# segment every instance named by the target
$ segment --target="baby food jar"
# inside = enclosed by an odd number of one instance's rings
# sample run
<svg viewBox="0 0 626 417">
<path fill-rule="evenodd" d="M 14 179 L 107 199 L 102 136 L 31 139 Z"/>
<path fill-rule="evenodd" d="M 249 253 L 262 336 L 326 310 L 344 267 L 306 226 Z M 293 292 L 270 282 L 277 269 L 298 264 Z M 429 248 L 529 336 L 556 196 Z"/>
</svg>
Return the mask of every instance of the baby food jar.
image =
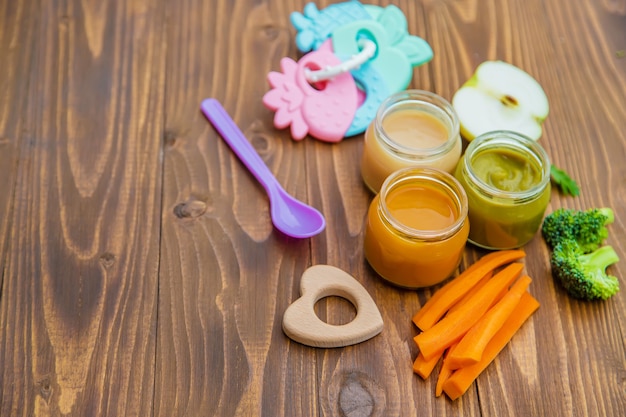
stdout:
<svg viewBox="0 0 626 417">
<path fill-rule="evenodd" d="M 440 169 L 452 174 L 460 158 L 462 146 L 458 116 L 450 103 L 443 98 L 430 92 L 418 90 L 406 90 L 392 95 L 382 102 L 375 117 L 365 132 L 361 168 L 362 177 L 367 187 L 375 193 L 379 191 L 384 180 L 393 172 L 399 169 L 411 166 L 425 166 Z"/>
<path fill-rule="evenodd" d="M 468 240 L 478 246 L 489 249 L 510 249 L 522 246 L 531 240 L 541 225 L 545 211 L 550 199 L 550 163 L 548 155 L 538 143 L 518 133 L 507 131 L 494 131 L 479 136 L 470 143 L 456 170 L 455 176 L 461 182 L 467 194 L 469 203 L 469 218 L 472 226 Z"/>
<path fill-rule="evenodd" d="M 410 167 L 396 171 L 385 180 L 379 193 L 373 198 L 368 211 L 364 241 L 364 251 L 366 259 L 374 270 L 384 279 L 398 286 L 409 288 L 420 288 L 434 285 L 451 276 L 460 263 L 470 227 L 467 217 L 468 210 L 467 197 L 461 185 L 451 174 L 437 169 L 421 167 Z"/>
</svg>

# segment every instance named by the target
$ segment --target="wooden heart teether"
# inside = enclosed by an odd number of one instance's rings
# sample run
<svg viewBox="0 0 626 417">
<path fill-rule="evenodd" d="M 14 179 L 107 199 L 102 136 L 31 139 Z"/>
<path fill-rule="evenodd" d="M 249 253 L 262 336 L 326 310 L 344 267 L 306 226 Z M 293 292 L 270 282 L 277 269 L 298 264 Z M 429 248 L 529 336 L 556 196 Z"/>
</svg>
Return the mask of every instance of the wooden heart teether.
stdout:
<svg viewBox="0 0 626 417">
<path fill-rule="evenodd" d="M 302 276 L 300 286 L 301 297 L 289 306 L 283 315 L 283 330 L 287 336 L 298 342 L 309 346 L 329 348 L 347 346 L 365 341 L 375 336 L 381 332 L 383 327 L 383 321 L 379 311 L 372 298 L 363 286 L 350 275 L 341 269 L 327 265 L 317 265 L 307 269 Z M 321 299 L 329 296 L 337 296 L 347 299 L 355 306 L 357 313 L 353 321 L 344 325 L 334 325 L 323 322 L 315 313 L 314 306 Z"/>
</svg>

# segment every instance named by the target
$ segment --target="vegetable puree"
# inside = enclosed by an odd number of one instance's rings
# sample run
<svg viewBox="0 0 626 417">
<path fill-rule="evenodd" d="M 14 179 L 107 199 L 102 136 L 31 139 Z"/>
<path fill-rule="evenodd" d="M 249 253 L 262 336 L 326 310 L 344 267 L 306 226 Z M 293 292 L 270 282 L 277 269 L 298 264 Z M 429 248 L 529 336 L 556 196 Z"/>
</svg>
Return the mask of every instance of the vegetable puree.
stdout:
<svg viewBox="0 0 626 417">
<path fill-rule="evenodd" d="M 541 223 L 550 198 L 549 168 L 550 164 L 546 153 L 536 142 L 515 133 L 502 131 L 488 133 L 471 142 L 457 167 L 455 175 L 467 192 L 469 204 L 469 217 L 472 228 L 468 239 L 473 243 L 488 249 L 510 249 L 522 246 L 533 238 Z"/>
<path fill-rule="evenodd" d="M 527 157 L 519 153 L 506 149 L 501 149 L 482 152 L 474 157 L 471 162 L 474 171 L 478 177 L 488 184 L 502 191 L 526 191 L 540 183 L 541 179 L 541 168 L 534 162 Z"/>
<path fill-rule="evenodd" d="M 439 170 L 424 168 L 407 168 L 392 174 L 385 183 L 379 194 L 375 196 L 369 208 L 364 241 L 366 258 L 374 270 L 386 280 L 396 285 L 408 288 L 416 288 L 434 285 L 449 277 L 457 267 L 461 259 L 469 231 L 469 225 L 466 219 L 467 207 L 465 194 L 460 185 L 451 175 Z"/>
</svg>

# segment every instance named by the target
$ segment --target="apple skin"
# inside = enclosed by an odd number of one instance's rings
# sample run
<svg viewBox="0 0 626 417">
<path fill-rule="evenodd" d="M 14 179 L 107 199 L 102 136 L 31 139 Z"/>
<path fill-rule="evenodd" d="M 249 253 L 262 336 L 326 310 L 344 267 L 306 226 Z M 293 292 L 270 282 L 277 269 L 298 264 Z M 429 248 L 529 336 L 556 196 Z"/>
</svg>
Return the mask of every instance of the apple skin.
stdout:
<svg viewBox="0 0 626 417">
<path fill-rule="evenodd" d="M 548 99 L 541 85 L 529 74 L 517 67 L 502 61 L 486 61 L 479 65 L 473 75 L 454 95 L 452 103 L 459 118 L 462 136 L 469 141 L 486 132 L 498 130 L 511 130 L 525 135 L 534 140 L 538 140 L 542 134 L 542 125 L 549 113 L 549 106 Z"/>
</svg>

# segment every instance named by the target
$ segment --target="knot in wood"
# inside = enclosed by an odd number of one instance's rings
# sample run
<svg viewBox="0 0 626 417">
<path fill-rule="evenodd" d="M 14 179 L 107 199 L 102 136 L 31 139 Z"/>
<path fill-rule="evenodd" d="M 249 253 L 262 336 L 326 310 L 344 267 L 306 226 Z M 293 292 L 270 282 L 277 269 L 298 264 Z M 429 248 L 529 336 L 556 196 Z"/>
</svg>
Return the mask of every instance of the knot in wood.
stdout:
<svg viewBox="0 0 626 417">
<path fill-rule="evenodd" d="M 261 32 L 265 37 L 268 40 L 276 40 L 282 32 L 286 32 L 276 25 L 272 24 L 268 24 L 261 27 L 262 32 Z"/>
<path fill-rule="evenodd" d="M 52 394 L 52 389 L 50 379 L 46 377 L 37 382 L 37 384 L 39 388 L 39 393 L 47 403 Z"/>
<path fill-rule="evenodd" d="M 174 146 L 178 137 L 177 133 L 171 130 L 167 129 L 166 129 L 163 134 L 163 140 L 165 147 L 169 148 Z"/>
<path fill-rule="evenodd" d="M 108 268 L 112 267 L 115 262 L 115 255 L 109 252 L 106 252 L 101 255 L 99 259 L 101 264 L 105 269 L 110 269 Z"/>
<path fill-rule="evenodd" d="M 198 200 L 191 200 L 186 202 L 181 203 L 175 206 L 173 211 L 176 217 L 181 219 L 190 218 L 196 218 L 200 216 L 206 212 L 207 206 L 205 202 Z"/>
<path fill-rule="evenodd" d="M 372 417 L 375 406 L 375 400 L 371 394 L 360 382 L 358 378 L 350 377 L 345 382 L 345 383 L 341 389 L 339 397 L 339 406 L 342 413 L 345 417 Z"/>
</svg>

